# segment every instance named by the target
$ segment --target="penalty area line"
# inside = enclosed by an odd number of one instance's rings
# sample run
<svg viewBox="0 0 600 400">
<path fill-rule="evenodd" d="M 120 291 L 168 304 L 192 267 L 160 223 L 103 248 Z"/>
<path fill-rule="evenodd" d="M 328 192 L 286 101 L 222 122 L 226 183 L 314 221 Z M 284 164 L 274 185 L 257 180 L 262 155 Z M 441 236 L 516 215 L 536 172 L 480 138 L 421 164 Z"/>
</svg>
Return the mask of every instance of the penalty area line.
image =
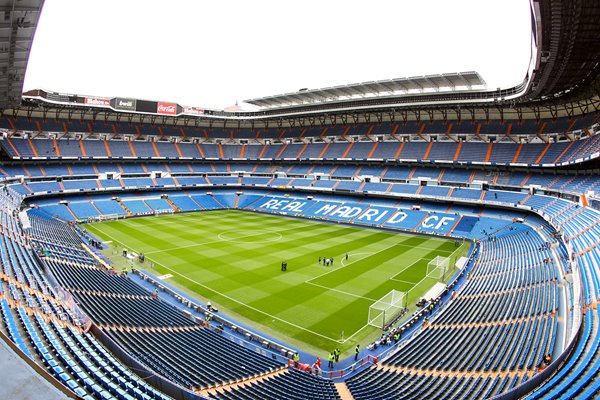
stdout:
<svg viewBox="0 0 600 400">
<path fill-rule="evenodd" d="M 341 264 L 343 268 L 344 267 L 347 265 L 349 265 L 357 261 L 364 259 L 373 254 L 373 252 L 361 252 L 357 253 L 352 253 L 348 255 L 353 257 L 353 260 L 348 262 L 346 265 L 345 260 L 346 262 L 345 257 L 341 260 Z M 354 260 L 354 256 L 356 256 L 357 255 L 367 255 L 363 257 L 359 257 L 358 259 Z"/>
<path fill-rule="evenodd" d="M 390 280 L 397 282 L 403 283 L 410 284 L 414 286 L 419 282 L 415 282 L 409 281 L 396 279 L 394 278 L 390 278 Z"/>
<path fill-rule="evenodd" d="M 404 282 L 408 282 L 406 281 L 400 280 L 395 278 L 395 277 L 403 272 L 407 269 L 413 266 L 417 263 L 424 260 L 422 259 L 424 258 L 419 258 L 412 263 L 406 266 L 399 271 L 397 272 L 388 279 L 390 280 Z M 410 283 L 416 284 L 417 283 L 409 282 Z"/>
<path fill-rule="evenodd" d="M 376 253 L 368 252 L 364 252 L 360 253 L 354 253 L 351 255 L 366 254 L 366 256 L 356 259 L 354 259 L 346 264 L 344 263 L 345 259 L 342 259 L 340 267 L 329 267 L 329 270 L 320 274 L 309 279 L 304 282 L 305 283 L 314 284 L 310 281 L 312 281 L 321 277 L 337 271 L 346 267 L 354 263 L 366 258 L 370 255 L 374 254 Z M 320 286 L 320 285 L 315 284 L 315 285 Z"/>
<path fill-rule="evenodd" d="M 242 306 L 250 309 L 264 315 L 298 329 L 312 334 L 334 342 L 343 343 L 339 340 L 335 339 L 311 330 L 263 311 L 231 297 L 207 286 L 188 277 L 175 270 L 147 257 L 147 259 L 181 277 L 214 293 L 238 304 Z"/>
<path fill-rule="evenodd" d="M 332 288 L 322 285 L 307 281 L 304 282 L 304 283 L 319 287 L 325 289 L 329 291 L 333 291 L 339 293 L 350 296 L 367 300 L 374 302 L 378 300 L 367 297 L 359 295 Z"/>
<path fill-rule="evenodd" d="M 363 260 L 371 256 L 376 255 L 397 246 L 406 247 L 410 247 L 416 249 L 424 249 L 424 247 L 412 246 L 405 244 L 401 242 L 398 242 L 382 248 L 376 251 L 371 252 L 349 253 L 350 256 L 361 254 L 365 254 L 365 256 L 357 259 L 353 259 L 349 263 L 344 263 L 345 260 L 343 256 L 340 267 L 330 269 L 330 270 L 306 280 L 305 283 L 309 283 L 314 280 L 331 273 L 333 273 L 343 268 L 345 268 L 355 263 Z M 394 275 L 395 276 L 399 273 L 403 271 L 414 264 L 418 261 L 422 260 L 422 258 L 410 265 L 406 267 Z"/>
<path fill-rule="evenodd" d="M 175 274 L 216 294 L 226 298 L 240 305 L 272 318 L 301 330 L 334 342 L 343 344 L 346 341 L 335 339 L 311 330 L 288 321 L 265 312 L 233 298 L 207 286 L 192 279 L 164 265 L 149 257 L 146 257 L 146 259 L 174 273 Z M 125 244 L 115 239 L 102 230 L 96 227 L 96 229 L 109 238 L 125 247 Z"/>
<path fill-rule="evenodd" d="M 350 336 L 343 339 L 344 340 L 335 339 L 311 330 L 265 312 L 233 298 L 207 286 L 192 279 L 171 268 L 164 265 L 149 257 L 145 258 L 170 271 L 175 274 L 216 294 L 226 298 L 242 306 L 250 309 L 279 321 L 290 326 L 336 343 L 344 344 L 362 331 L 370 326 L 369 324 L 364 325 L 356 331 Z M 316 286 L 321 287 L 325 289 L 334 291 L 351 296 L 364 299 L 371 301 L 376 301 L 376 300 L 366 297 L 326 287 L 315 283 L 309 282 L 311 280 L 303 282 Z M 108 238 L 124 247 L 129 247 L 122 242 L 116 239 L 97 226 L 92 227 Z M 345 267 L 339 267 L 331 271 L 326 272 L 318 276 L 321 276 Z M 374 254 L 372 253 L 360 253 L 363 254 Z M 368 256 L 362 257 L 367 259 Z M 316 276 L 310 280 L 317 278 Z M 352 264 L 351 262 L 346 265 Z M 361 259 L 352 261 L 358 261 Z"/>
<path fill-rule="evenodd" d="M 366 324 L 355 332 L 350 336 L 340 341 L 343 344 L 348 341 L 350 340 L 359 333 L 366 328 L 367 328 L 372 325 L 367 324 L 369 323 Z"/>
</svg>

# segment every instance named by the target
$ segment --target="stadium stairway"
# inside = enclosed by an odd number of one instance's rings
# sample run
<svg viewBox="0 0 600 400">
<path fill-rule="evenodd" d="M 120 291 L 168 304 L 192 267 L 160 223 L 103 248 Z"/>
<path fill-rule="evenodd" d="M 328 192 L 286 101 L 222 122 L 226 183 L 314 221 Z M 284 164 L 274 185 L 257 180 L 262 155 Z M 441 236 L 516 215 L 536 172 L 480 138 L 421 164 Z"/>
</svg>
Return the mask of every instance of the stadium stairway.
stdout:
<svg viewBox="0 0 600 400">
<path fill-rule="evenodd" d="M 249 378 L 208 388 L 197 391 L 196 393 L 201 395 L 205 397 L 215 396 L 218 392 L 235 390 L 246 385 L 258 384 L 269 378 L 278 376 L 287 372 L 287 368 L 283 366 L 282 367 L 273 371 L 269 371 L 263 374 L 255 376 L 249 377 Z"/>
<path fill-rule="evenodd" d="M 600 309 L 594 307 L 589 307 L 586 312 L 585 324 L 585 328 L 578 345 L 575 349 L 574 353 L 563 368 L 543 386 L 539 388 L 526 398 L 529 400 L 569 398 L 588 399 L 595 399 L 600 391 L 600 382 L 597 377 L 600 369 L 600 339 L 599 324 L 600 318 L 599 313 Z"/>
<path fill-rule="evenodd" d="M 526 370 L 517 368 L 509 374 L 478 372 L 478 375 L 452 371 L 445 377 L 443 373 L 430 374 L 421 368 L 406 370 L 399 369 L 395 366 L 387 368 L 375 368 L 375 372 L 387 376 L 392 374 L 409 376 L 409 380 L 415 384 L 410 393 L 415 396 L 438 394 L 448 390 L 458 396 L 477 398 L 481 395 L 498 393 L 529 379 L 535 372 L 530 369 Z M 573 369 L 565 371 L 555 382 L 560 387 L 546 389 L 547 396 L 560 396 L 559 388 L 563 388 L 570 395 L 587 398 L 597 389 L 597 384 L 592 378 L 598 369 L 598 353 L 599 343 L 597 311 L 594 303 L 586 310 L 584 334 L 575 356 L 571 359 Z M 581 242 L 579 249 L 592 249 L 597 238 L 597 234 L 590 225 L 582 223 L 583 219 L 589 217 L 595 219 L 596 213 L 589 216 L 564 200 L 552 200 L 548 202 L 540 200 L 540 196 L 527 197 L 527 202 L 540 201 L 539 206 L 533 205 L 559 221 L 570 239 L 576 243 Z M 511 332 L 507 340 L 514 344 L 518 342 L 521 336 L 526 344 L 534 343 L 535 338 L 533 324 L 520 323 L 517 331 Z M 528 285 L 528 290 L 534 288 L 535 304 L 547 304 L 547 297 L 552 286 L 537 283 Z M 599 286 L 593 282 L 597 279 L 597 264 L 592 264 L 583 272 L 593 289 Z M 511 357 L 501 358 L 500 363 L 508 365 L 518 365 L 521 361 L 526 363 L 536 358 L 532 356 L 525 360 L 518 360 L 519 352 L 514 352 Z M 502 288 L 487 297 L 510 294 L 510 281 L 495 282 L 493 284 Z M 472 285 L 474 293 L 473 298 L 462 297 L 465 302 L 485 297 Z M 65 256 L 75 260 L 77 253 L 72 247 Z M 69 246 L 60 247 L 54 242 L 52 250 L 56 253 Z M 540 332 L 547 332 L 548 325 L 535 327 Z M 519 303 L 526 303 L 524 295 L 520 292 Z M 468 307 L 461 307 L 459 315 L 468 311 Z M 470 328 L 480 329 L 484 326 L 471 326 Z M 519 322 L 533 322 L 520 318 Z M 497 257 L 503 260 L 511 260 L 506 257 Z M 18 228 L 11 228 L 14 232 L 18 232 Z M 487 323 L 477 320 L 476 324 Z M 518 242 L 513 248 L 520 248 Z M 6 293 L 11 287 L 4 287 Z M 454 328 L 467 328 L 463 325 Z M 574 180 L 569 178 L 568 185 Z M 464 363 L 461 359 L 456 362 Z M 428 385 L 435 382 L 435 386 Z"/>
<path fill-rule="evenodd" d="M 556 321 L 550 314 L 556 307 L 554 276 L 541 261 L 549 255 L 548 250 L 534 252 L 535 247 L 544 242 L 539 237 L 532 243 L 525 242 L 525 237 L 530 240 L 534 237 L 521 230 L 504 230 L 495 237 L 483 240 L 480 260 L 467 279 L 467 283 L 460 288 L 441 314 L 432 318 L 425 328 L 401 345 L 400 349 L 376 367 L 370 368 L 347 380 L 348 387 L 356 399 L 391 398 L 483 398 L 504 392 L 534 376 L 541 358 L 554 348 Z"/>
<path fill-rule="evenodd" d="M 143 398 L 143 393 L 152 393 L 148 398 L 165 398 L 161 394 L 140 381 L 137 377 L 120 365 L 88 334 L 83 332 L 80 326 L 73 325 L 73 321 L 52 296 L 33 291 L 19 281 L 19 288 L 14 284 L 7 283 L 5 275 L 0 293 L 11 293 L 11 299 L 2 299 L 2 314 L 10 336 L 29 357 L 41 366 L 45 366 L 50 374 L 79 396 L 87 399 L 96 398 L 128 398 L 127 392 L 134 393 L 132 382 L 139 394 L 138 398 Z M 113 383 L 106 377 L 111 375 L 115 377 L 119 376 L 121 387 Z M 102 360 L 97 352 L 102 352 L 107 358 Z M 19 276 L 18 269 L 12 269 Z"/>
<path fill-rule="evenodd" d="M 117 202 L 120 206 L 127 214 L 128 216 L 132 216 L 134 215 L 122 201 L 117 201 Z"/>
<path fill-rule="evenodd" d="M 278 400 L 282 399 L 291 400 L 340 400 L 340 396 L 333 382 L 319 378 L 309 373 L 293 369 L 288 370 L 275 376 L 267 377 L 260 382 L 242 384 L 233 389 L 217 390 L 209 394 L 209 399 L 236 400 L 252 400 L 256 399 L 267 400 Z"/>
<path fill-rule="evenodd" d="M 174 210 L 176 212 L 180 212 L 182 211 L 172 200 L 167 197 L 165 199 Z"/>
<path fill-rule="evenodd" d="M 168 303 L 151 297 L 149 292 L 132 283 L 129 278 L 106 273 L 83 261 L 73 260 L 47 259 L 48 268 L 56 274 L 56 279 L 79 300 L 90 317 L 100 324 L 99 328 L 126 348 L 150 368 L 189 388 L 197 387 L 250 377 L 280 368 L 282 364 L 238 346 L 218 334 L 200 327 L 196 321 L 183 316 L 180 311 Z M 54 228 L 55 221 L 32 214 L 35 234 L 48 237 L 45 232 Z M 195 354 L 186 361 L 180 359 L 177 354 Z M 61 224 L 61 229 L 72 230 L 71 226 Z M 215 365 L 227 365 L 227 368 L 213 368 Z"/>
<path fill-rule="evenodd" d="M 341 400 L 354 400 L 354 398 L 352 395 L 345 382 L 339 382 L 335 384 L 336 389 L 339 394 Z"/>
</svg>

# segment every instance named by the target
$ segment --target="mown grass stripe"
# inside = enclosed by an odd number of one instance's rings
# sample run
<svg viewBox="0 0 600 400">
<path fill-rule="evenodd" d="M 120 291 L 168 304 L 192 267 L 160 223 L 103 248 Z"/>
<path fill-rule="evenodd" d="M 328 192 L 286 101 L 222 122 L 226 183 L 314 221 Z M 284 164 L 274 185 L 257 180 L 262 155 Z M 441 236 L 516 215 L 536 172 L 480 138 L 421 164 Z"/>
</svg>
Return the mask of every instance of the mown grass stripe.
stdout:
<svg viewBox="0 0 600 400">
<path fill-rule="evenodd" d="M 154 274 L 173 273 L 170 282 L 211 301 L 225 310 L 283 340 L 316 352 L 330 351 L 333 345 L 348 351 L 356 342 L 371 340 L 379 334 L 375 328 L 363 329 L 367 321 L 368 306 L 391 290 L 407 290 L 424 277 L 427 261 L 439 254 L 446 255 L 455 249 L 453 243 L 447 240 L 338 224 L 238 211 L 211 211 L 124 220 L 87 225 L 88 229 L 102 239 L 115 241 L 116 246 L 144 252 L 150 261 L 157 262 Z M 317 262 L 319 257 L 335 257 L 335 268 L 325 267 Z M 288 261 L 288 272 L 280 272 L 280 262 Z M 342 332 L 353 339 L 340 344 Z M 346 252 L 350 256 L 344 267 L 340 268 Z"/>
</svg>

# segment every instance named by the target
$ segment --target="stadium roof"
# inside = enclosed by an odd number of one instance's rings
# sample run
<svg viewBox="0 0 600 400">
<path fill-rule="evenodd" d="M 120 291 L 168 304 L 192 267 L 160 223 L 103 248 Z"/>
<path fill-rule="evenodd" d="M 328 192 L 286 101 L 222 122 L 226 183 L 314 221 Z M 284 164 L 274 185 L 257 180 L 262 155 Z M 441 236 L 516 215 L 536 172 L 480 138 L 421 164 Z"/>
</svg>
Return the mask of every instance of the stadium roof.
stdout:
<svg viewBox="0 0 600 400">
<path fill-rule="evenodd" d="M 248 100 L 259 108 L 255 111 L 204 111 L 195 117 L 211 123 L 212 119 L 233 120 L 254 126 L 254 120 L 278 123 L 295 123 L 303 118 L 318 118 L 322 123 L 328 118 L 370 118 L 370 113 L 388 113 L 395 117 L 395 112 L 401 112 L 404 119 L 412 113 L 419 119 L 422 111 L 427 111 L 430 118 L 434 119 L 436 110 L 441 110 L 441 117 L 447 118 L 449 111 L 455 111 L 459 118 L 482 116 L 486 118 L 532 118 L 568 116 L 600 110 L 600 43 L 597 39 L 600 35 L 600 9 L 597 0 L 585 0 L 578 2 L 567 2 L 560 0 L 533 0 L 531 4 L 532 28 L 532 61 L 529 72 L 522 84 L 508 89 L 436 91 L 435 86 L 445 87 L 435 79 L 441 79 L 439 75 L 408 79 L 413 83 L 405 88 L 406 94 L 388 94 L 389 90 L 408 85 L 408 80 L 381 81 L 299 92 Z M 5 12 L 1 38 L 2 46 L 0 61 L 0 113 L 11 109 L 13 113 L 46 113 L 51 107 L 58 113 L 65 109 L 65 105 L 34 102 L 21 98 L 25 68 L 41 9 L 44 0 L 0 0 L 0 5 Z M 419 93 L 418 84 L 431 88 Z M 83 111 L 95 113 L 99 110 L 82 107 Z M 328 95 L 339 100 L 323 101 Z"/>
<path fill-rule="evenodd" d="M 567 94 L 578 99 L 599 95 L 600 61 L 600 25 L 598 21 L 600 17 L 600 5 L 597 0 L 573 1 L 549 0 L 540 0 L 533 3 L 534 11 L 540 24 L 539 30 L 534 30 L 534 38 L 540 50 L 541 56 L 537 70 L 534 74 L 532 89 L 525 98 L 535 100 L 545 100 L 562 97 Z"/>
<path fill-rule="evenodd" d="M 0 10 L 3 16 L 0 26 L 0 109 L 20 103 L 26 69 L 33 38 L 41 12 L 44 0 L 0 0 Z"/>
<path fill-rule="evenodd" d="M 392 79 L 375 81 L 310 90 L 306 89 L 301 89 L 297 92 L 246 100 L 244 102 L 263 108 L 276 108 L 290 106 L 320 103 L 342 100 L 404 95 L 408 94 L 431 93 L 446 91 L 485 89 L 485 82 L 477 72 L 462 72 L 416 77 Z"/>
</svg>

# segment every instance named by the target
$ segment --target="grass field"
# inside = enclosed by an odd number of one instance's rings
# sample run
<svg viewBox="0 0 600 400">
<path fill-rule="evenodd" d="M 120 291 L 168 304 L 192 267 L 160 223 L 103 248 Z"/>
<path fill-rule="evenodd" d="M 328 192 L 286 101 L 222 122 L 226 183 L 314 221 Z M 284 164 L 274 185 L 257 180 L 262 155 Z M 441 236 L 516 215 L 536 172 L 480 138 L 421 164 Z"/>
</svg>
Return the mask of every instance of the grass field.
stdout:
<svg viewBox="0 0 600 400">
<path fill-rule="evenodd" d="M 447 256 L 456 250 L 454 241 L 350 226 L 238 211 L 212 211 L 208 212 L 167 215 L 97 223 L 85 226 L 89 231 L 104 241 L 112 241 L 114 249 L 106 254 L 118 261 L 122 248 L 144 253 L 147 260 L 156 265 L 151 272 L 156 275 L 173 274 L 166 282 L 220 307 L 224 312 L 284 341 L 321 355 L 339 346 L 342 352 L 349 351 L 356 344 L 372 340 L 382 332 L 367 324 L 369 306 L 392 290 L 407 291 L 417 286 L 411 293 L 411 302 L 428 290 L 435 281 L 425 278 L 427 262 L 437 255 Z M 335 258 L 333 267 L 326 267 L 318 263 L 319 257 Z M 288 265 L 288 272 L 280 271 L 284 259 Z"/>
</svg>

